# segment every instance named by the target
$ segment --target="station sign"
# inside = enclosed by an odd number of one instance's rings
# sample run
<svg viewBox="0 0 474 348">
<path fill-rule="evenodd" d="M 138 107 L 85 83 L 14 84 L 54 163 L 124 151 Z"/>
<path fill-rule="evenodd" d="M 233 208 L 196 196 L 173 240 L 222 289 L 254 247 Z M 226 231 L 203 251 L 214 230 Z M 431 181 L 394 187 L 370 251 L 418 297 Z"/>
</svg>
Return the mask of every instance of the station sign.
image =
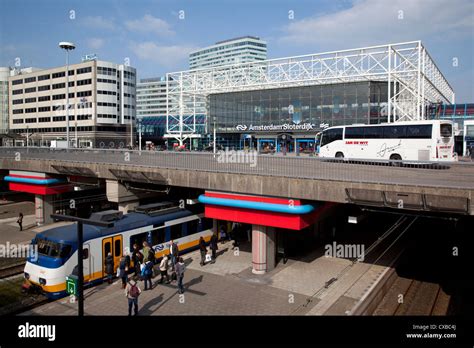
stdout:
<svg viewBox="0 0 474 348">
<path fill-rule="evenodd" d="M 234 128 L 239 131 L 252 131 L 254 132 L 265 131 L 316 131 L 316 125 L 311 123 L 292 124 L 288 123 L 277 125 L 273 124 L 267 125 L 261 125 L 257 126 L 253 125 L 238 125 Z"/>
</svg>

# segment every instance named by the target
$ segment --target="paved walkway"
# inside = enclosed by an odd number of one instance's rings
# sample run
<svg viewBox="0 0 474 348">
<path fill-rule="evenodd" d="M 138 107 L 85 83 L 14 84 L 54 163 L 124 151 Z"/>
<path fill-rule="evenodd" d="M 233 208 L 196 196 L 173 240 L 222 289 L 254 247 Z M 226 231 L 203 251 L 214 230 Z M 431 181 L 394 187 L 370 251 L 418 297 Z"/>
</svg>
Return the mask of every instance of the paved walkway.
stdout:
<svg viewBox="0 0 474 348">
<path fill-rule="evenodd" d="M 280 289 L 249 281 L 243 281 L 232 272 L 242 271 L 247 268 L 250 273 L 249 253 L 241 252 L 239 257 L 230 252 L 230 244 L 220 246 L 220 253 L 215 264 L 208 264 L 202 267 L 199 264 L 200 256 L 198 251 L 186 255 L 185 260 L 187 267 L 184 280 L 185 292 L 181 297 L 177 292 L 176 283 L 168 284 L 158 284 L 159 276 L 153 279 L 154 289 L 147 291 L 143 291 L 139 299 L 139 315 L 286 315 L 292 314 L 297 308 L 306 302 L 306 296 L 296 293 L 289 296 L 288 292 Z M 128 305 L 120 280 L 111 285 L 104 284 L 85 290 L 85 315 L 127 315 Z M 25 313 L 23 315 L 77 315 L 77 306 L 66 298 L 45 305 Z M 231 258 L 233 262 L 231 267 L 226 268 Z M 139 282 L 139 286 L 143 289 L 143 282 Z"/>
<path fill-rule="evenodd" d="M 341 279 L 336 286 L 325 288 L 326 283 L 345 269 L 352 262 L 342 259 L 325 257 L 320 249 L 314 251 L 300 260 L 289 260 L 284 266 L 281 262 L 275 270 L 264 275 L 256 275 L 251 272 L 251 252 L 232 250 L 230 243 L 219 245 L 219 251 L 216 263 L 199 266 L 200 256 L 198 251 L 184 255 L 187 268 L 184 281 L 185 289 L 184 297 L 178 294 L 176 284 L 158 284 L 159 276 L 153 279 L 154 289 L 147 291 L 143 291 L 139 299 L 139 315 L 311 315 L 334 314 L 344 315 L 357 301 L 384 267 L 376 266 L 377 272 L 370 271 L 371 265 L 359 264 Z M 121 287 L 121 281 L 116 281 L 113 285 L 102 284 L 85 291 L 85 315 L 127 315 L 127 300 Z M 77 304 L 70 302 L 68 297 L 28 311 L 25 315 L 77 315 Z M 356 283 L 365 274 L 363 283 Z M 143 289 L 143 282 L 139 282 L 139 286 Z M 354 284 L 359 287 L 355 292 Z M 351 296 L 347 296 L 351 288 Z"/>
</svg>

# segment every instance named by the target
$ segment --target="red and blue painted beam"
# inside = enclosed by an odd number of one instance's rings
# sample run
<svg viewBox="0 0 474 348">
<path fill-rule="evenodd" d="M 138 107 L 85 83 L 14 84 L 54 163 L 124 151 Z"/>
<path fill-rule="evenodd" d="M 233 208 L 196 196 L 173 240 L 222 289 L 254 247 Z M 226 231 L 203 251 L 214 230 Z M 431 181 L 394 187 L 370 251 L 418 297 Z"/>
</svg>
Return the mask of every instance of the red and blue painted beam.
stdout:
<svg viewBox="0 0 474 348">
<path fill-rule="evenodd" d="M 30 172 L 24 171 L 10 171 L 8 176 L 3 177 L 5 181 L 9 182 L 9 190 L 42 195 L 46 195 L 57 194 L 71 191 L 72 187 L 68 183 L 66 178 L 61 178 L 53 177 L 45 173 Z"/>
<path fill-rule="evenodd" d="M 199 201 L 205 205 L 205 217 L 236 222 L 260 225 L 281 228 L 296 230 L 300 230 L 314 223 L 318 217 L 330 204 L 326 203 L 302 204 L 301 200 L 259 196 L 244 195 L 227 193 L 213 192 L 208 191 L 203 195 L 199 196 Z"/>
</svg>

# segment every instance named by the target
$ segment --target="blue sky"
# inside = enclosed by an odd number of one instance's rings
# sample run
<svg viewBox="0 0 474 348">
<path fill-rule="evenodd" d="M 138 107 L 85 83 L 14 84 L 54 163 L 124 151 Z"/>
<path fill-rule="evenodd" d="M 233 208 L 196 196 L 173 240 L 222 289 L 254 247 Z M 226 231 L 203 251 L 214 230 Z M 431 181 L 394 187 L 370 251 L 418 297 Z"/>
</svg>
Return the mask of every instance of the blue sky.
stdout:
<svg viewBox="0 0 474 348">
<path fill-rule="evenodd" d="M 244 35 L 258 36 L 267 41 L 269 58 L 275 58 L 396 42 L 422 40 L 431 55 L 456 92 L 456 102 L 474 102 L 474 0 L 352 0 L 177 0 L 171 1 L 147 0 L 0 0 L 0 66 L 14 66 L 16 58 L 20 58 L 22 67 L 33 66 L 43 68 L 64 65 L 64 53 L 57 47 L 58 41 L 73 41 L 77 46 L 71 57 L 71 62 L 79 62 L 82 55 L 95 52 L 101 59 L 119 63 L 128 58 L 131 65 L 137 68 L 139 78 L 159 76 L 171 71 L 187 70 L 188 66 L 187 58 L 190 51 L 213 44 L 217 41 Z"/>
</svg>

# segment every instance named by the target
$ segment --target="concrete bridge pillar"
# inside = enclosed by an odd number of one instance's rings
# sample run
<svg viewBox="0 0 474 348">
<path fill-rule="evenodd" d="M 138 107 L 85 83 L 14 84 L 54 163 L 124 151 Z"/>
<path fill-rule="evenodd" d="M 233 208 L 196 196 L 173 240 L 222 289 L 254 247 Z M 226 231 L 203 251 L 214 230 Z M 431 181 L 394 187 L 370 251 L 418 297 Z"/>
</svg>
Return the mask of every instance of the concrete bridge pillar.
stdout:
<svg viewBox="0 0 474 348">
<path fill-rule="evenodd" d="M 252 265 L 253 267 L 252 272 L 255 274 L 263 274 L 274 269 L 276 262 L 276 239 L 275 228 L 261 225 L 252 225 Z"/>
<path fill-rule="evenodd" d="M 50 215 L 53 214 L 53 195 L 43 195 L 35 194 L 35 207 L 36 225 L 41 226 L 47 224 L 53 223 L 53 220 Z"/>
<path fill-rule="evenodd" d="M 106 180 L 106 192 L 108 201 L 111 202 L 118 203 L 119 211 L 126 213 L 130 210 L 132 210 L 138 206 L 140 197 L 136 194 L 128 190 L 124 185 L 117 181 L 113 180 Z"/>
</svg>

